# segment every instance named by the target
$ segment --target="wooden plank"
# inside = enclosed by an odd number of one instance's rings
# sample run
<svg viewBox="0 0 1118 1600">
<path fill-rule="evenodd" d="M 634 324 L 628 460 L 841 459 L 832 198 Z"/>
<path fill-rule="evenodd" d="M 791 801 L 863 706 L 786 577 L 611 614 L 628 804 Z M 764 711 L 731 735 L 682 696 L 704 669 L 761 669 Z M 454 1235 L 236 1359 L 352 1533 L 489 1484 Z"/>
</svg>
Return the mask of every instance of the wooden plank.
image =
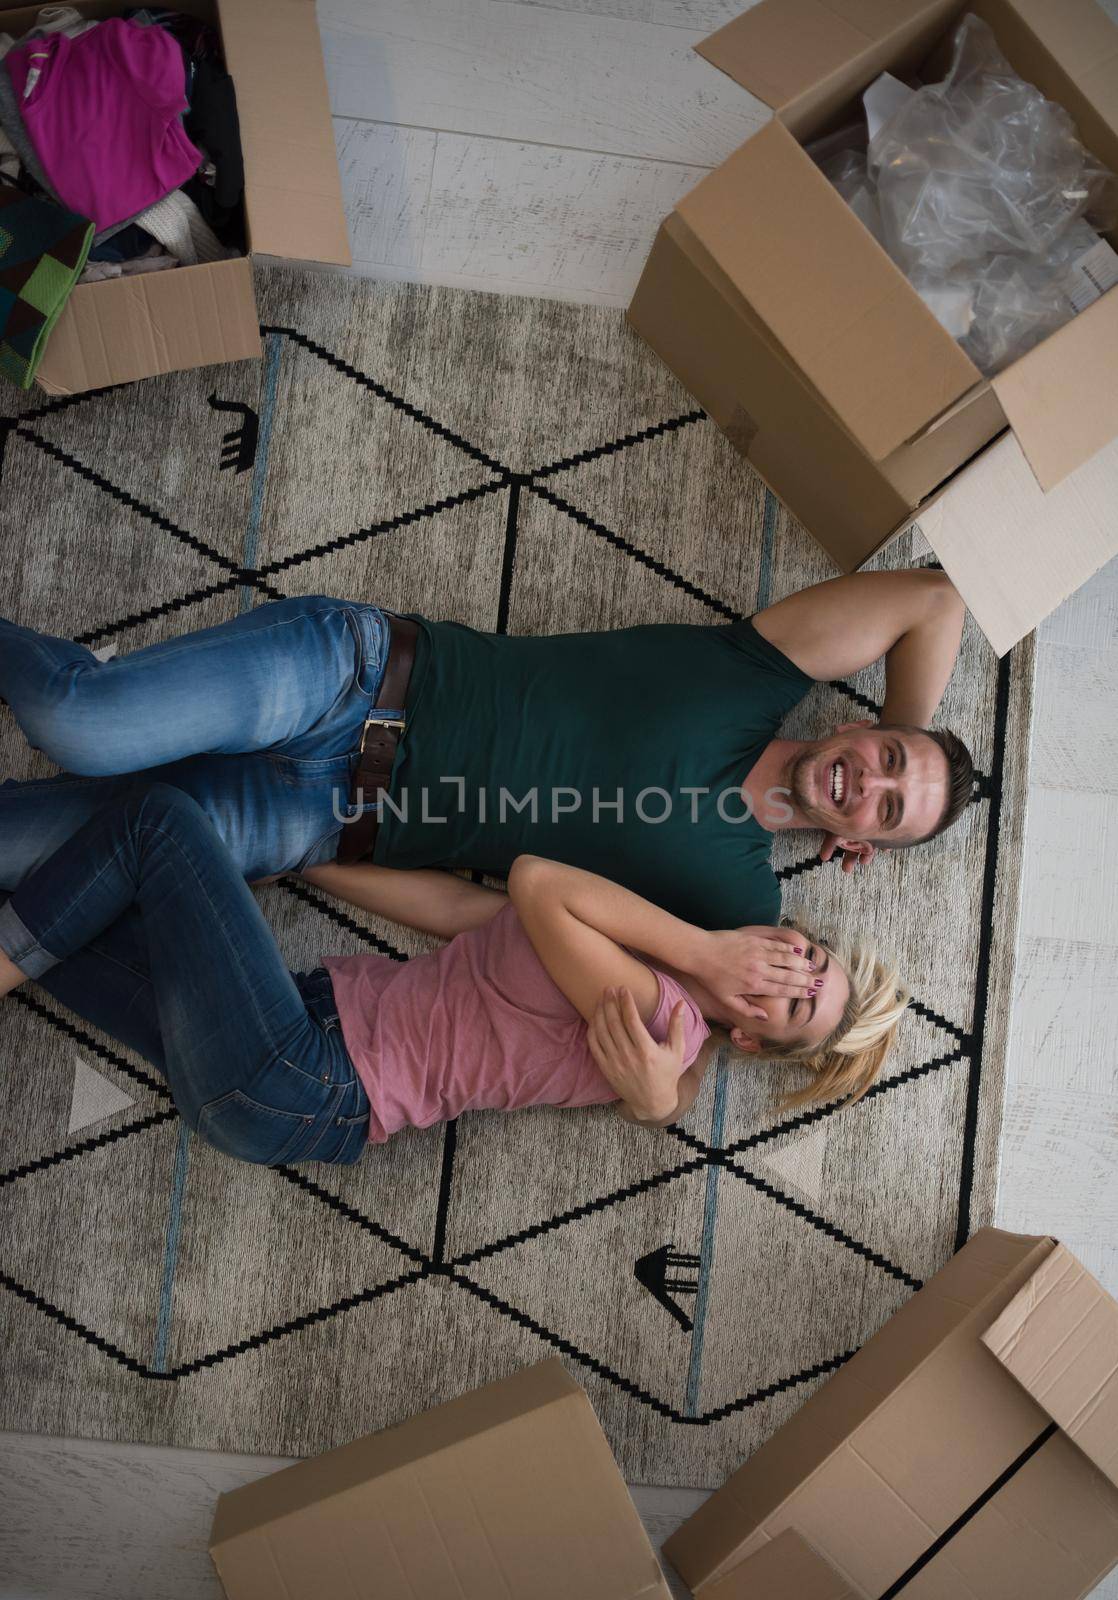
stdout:
<svg viewBox="0 0 1118 1600">
<path fill-rule="evenodd" d="M 1114 558 L 1041 624 L 1037 634 L 1043 644 L 1063 644 L 1077 648 L 1112 650 L 1118 637 L 1118 558 Z"/>
<path fill-rule="evenodd" d="M 638 20 L 686 28 L 696 36 L 703 35 L 725 24 L 750 7 L 757 0 L 522 0 L 522 3 L 581 13 Z"/>
<path fill-rule="evenodd" d="M 438 135 L 422 265 L 427 281 L 469 277 L 483 283 L 515 284 L 520 292 L 580 294 L 588 290 L 621 306 L 631 297 L 660 222 L 695 181 L 694 169 L 684 166 L 452 134 Z"/>
<path fill-rule="evenodd" d="M 356 271 L 366 275 L 627 306 L 661 220 L 696 179 L 693 167 L 465 135 L 441 134 L 337 117 L 334 124 Z"/>
<path fill-rule="evenodd" d="M 321 0 L 319 17 L 333 111 L 340 116 L 687 163 L 704 169 L 719 163 L 769 118 L 768 109 L 695 54 L 685 29 L 660 24 L 607 17 L 588 18 L 566 11 L 499 0 Z"/>
<path fill-rule="evenodd" d="M 0 1595 L 72 1600 L 223 1600 L 223 1590 L 206 1548 L 217 1495 L 289 1463 L 281 1459 L 5 1433 L 0 1434 L 0 1500 L 6 1511 L 0 1522 Z"/>
<path fill-rule="evenodd" d="M 1082 1242 L 1104 1246 L 1114 1244 L 1114 1219 L 1118 1214 L 1118 1092 L 1107 1094 L 1071 1090 L 1057 1080 L 1049 1084 L 1014 1085 L 1008 1099 L 1002 1138 L 1002 1167 L 997 1214 L 999 1225 L 1021 1232 L 1054 1234 L 1074 1248 Z"/>
<path fill-rule="evenodd" d="M 1096 794 L 1118 794 L 1118 648 L 1109 650 L 1047 641 L 1038 653 L 1033 736 L 1029 768 L 1034 781 L 1046 788 L 1067 789 Z"/>
<path fill-rule="evenodd" d="M 1088 939 L 1022 938 L 1019 943 L 1011 1026 L 1009 1075 L 1012 1089 L 1025 1085 L 1059 1086 L 1078 1093 L 1118 1093 L 1118 1063 L 1115 1048 L 1114 1000 L 1118 967 L 1118 929 L 1108 929 L 1114 943 L 1094 942 Z"/>
<path fill-rule="evenodd" d="M 354 264 L 359 270 L 363 264 L 376 264 L 404 270 L 418 270 L 422 256 L 437 135 L 425 130 L 398 128 L 387 124 L 334 118 L 335 139 Z"/>
<path fill-rule="evenodd" d="M 1030 786 L 1026 832 L 1026 856 L 1022 883 L 1019 937 L 1118 944 L 1118 874 L 1112 869 L 1118 849 L 1118 797 Z"/>
</svg>

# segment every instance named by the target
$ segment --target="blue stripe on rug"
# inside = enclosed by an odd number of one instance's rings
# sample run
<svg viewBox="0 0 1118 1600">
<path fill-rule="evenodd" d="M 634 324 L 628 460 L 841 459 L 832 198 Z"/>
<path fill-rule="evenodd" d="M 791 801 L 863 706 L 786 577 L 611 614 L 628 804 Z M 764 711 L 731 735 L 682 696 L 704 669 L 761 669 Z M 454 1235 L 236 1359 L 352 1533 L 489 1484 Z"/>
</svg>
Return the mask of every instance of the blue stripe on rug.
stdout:
<svg viewBox="0 0 1118 1600">
<path fill-rule="evenodd" d="M 764 503 L 762 533 L 762 548 L 759 566 L 758 588 L 755 610 L 761 610 L 769 605 L 771 596 L 771 584 L 776 521 L 779 507 L 775 496 L 766 487 L 764 495 Z"/>
<path fill-rule="evenodd" d="M 699 1416 L 704 1333 L 716 1241 L 718 1183 L 721 1167 L 711 1164 L 707 1169 L 703 1228 L 684 1412 L 689 1417 Z M 755 610 L 765 609 L 770 599 L 775 531 L 778 506 L 773 494 L 765 488 L 762 530 L 762 543 Z M 724 1061 L 718 1063 L 709 1143 L 713 1148 L 721 1148 L 724 1138 L 725 1113 L 728 1090 L 728 1069 Z"/>
<path fill-rule="evenodd" d="M 248 570 L 257 566 L 259 534 L 263 505 L 282 346 L 282 336 L 271 332 L 265 339 L 264 370 L 261 390 L 258 439 L 255 457 L 249 515 L 244 544 L 243 565 Z M 240 590 L 240 612 L 246 612 L 253 607 L 256 592 L 252 585 L 243 585 Z"/>
<path fill-rule="evenodd" d="M 182 1230 L 182 1213 L 189 1156 L 190 1131 L 185 1122 L 180 1122 L 172 1180 L 159 1310 L 152 1362 L 153 1371 L 166 1372 L 170 1336 L 173 1290 Z"/>
</svg>

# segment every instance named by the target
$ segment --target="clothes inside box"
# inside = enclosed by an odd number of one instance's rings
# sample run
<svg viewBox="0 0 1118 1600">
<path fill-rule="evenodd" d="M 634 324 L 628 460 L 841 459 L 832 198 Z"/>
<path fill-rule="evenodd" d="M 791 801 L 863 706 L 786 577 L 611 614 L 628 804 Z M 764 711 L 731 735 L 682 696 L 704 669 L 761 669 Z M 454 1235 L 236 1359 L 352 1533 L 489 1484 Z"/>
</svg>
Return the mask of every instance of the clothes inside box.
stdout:
<svg viewBox="0 0 1118 1600">
<path fill-rule="evenodd" d="M 18 38 L 0 32 L 0 172 L 9 202 L 25 197 L 36 206 L 7 203 L 2 214 L 9 239 L 0 259 L 0 354 L 0 373 L 28 387 L 50 328 L 74 285 L 218 261 L 245 253 L 244 176 L 234 85 L 225 67 L 217 28 L 189 15 L 160 7 L 128 8 L 118 17 L 93 22 L 68 5 L 41 7 L 31 30 Z M 55 261 L 35 254 L 42 236 L 58 234 L 66 217 L 75 226 L 89 218 L 88 252 L 67 259 L 64 273 Z M 37 312 L 47 321 L 38 329 L 25 326 Z M 52 227 L 50 207 L 59 212 L 59 227 Z"/>
</svg>

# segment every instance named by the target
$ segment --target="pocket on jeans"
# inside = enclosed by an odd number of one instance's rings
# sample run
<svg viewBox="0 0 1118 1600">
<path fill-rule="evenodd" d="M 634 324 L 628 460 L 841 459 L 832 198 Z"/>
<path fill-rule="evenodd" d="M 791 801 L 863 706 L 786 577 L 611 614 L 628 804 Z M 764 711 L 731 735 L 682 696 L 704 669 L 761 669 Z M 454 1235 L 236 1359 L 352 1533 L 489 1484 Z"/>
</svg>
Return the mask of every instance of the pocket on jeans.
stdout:
<svg viewBox="0 0 1118 1600">
<path fill-rule="evenodd" d="M 336 860 L 343 824 L 339 825 L 320 837 L 310 849 L 308 849 L 292 870 L 298 874 L 309 868 L 332 863 Z"/>
<path fill-rule="evenodd" d="M 197 1129 L 198 1136 L 228 1155 L 257 1164 L 274 1165 L 288 1158 L 306 1138 L 315 1117 L 263 1106 L 236 1089 L 203 1106 L 199 1115 Z"/>
<path fill-rule="evenodd" d="M 316 1148 L 308 1152 L 306 1159 L 341 1165 L 355 1164 L 361 1157 L 368 1141 L 369 1113 L 366 1109 L 357 1116 L 332 1118 L 332 1127 Z"/>
</svg>

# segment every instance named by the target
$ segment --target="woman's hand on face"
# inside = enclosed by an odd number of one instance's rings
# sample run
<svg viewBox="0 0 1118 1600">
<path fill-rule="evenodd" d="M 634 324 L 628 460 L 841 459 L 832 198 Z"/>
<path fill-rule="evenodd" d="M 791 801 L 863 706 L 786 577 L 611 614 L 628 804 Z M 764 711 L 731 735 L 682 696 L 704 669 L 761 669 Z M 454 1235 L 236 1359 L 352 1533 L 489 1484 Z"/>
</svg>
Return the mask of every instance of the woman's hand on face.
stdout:
<svg viewBox="0 0 1118 1600">
<path fill-rule="evenodd" d="M 671 1119 L 679 1102 L 678 1081 L 682 1072 L 685 1044 L 683 1002 L 677 1003 L 670 1016 L 667 1041 L 662 1044 L 653 1038 L 642 1020 L 632 995 L 627 988 L 605 990 L 588 1027 L 588 1042 L 593 1059 L 612 1088 L 640 1121 L 661 1122 Z"/>
<path fill-rule="evenodd" d="M 735 1021 L 767 1020 L 768 1011 L 747 997 L 808 998 L 822 987 L 823 979 L 816 977 L 814 965 L 807 957 L 808 941 L 795 930 L 765 927 L 749 927 L 706 934 L 701 962 L 692 968 L 692 973 Z"/>
</svg>

